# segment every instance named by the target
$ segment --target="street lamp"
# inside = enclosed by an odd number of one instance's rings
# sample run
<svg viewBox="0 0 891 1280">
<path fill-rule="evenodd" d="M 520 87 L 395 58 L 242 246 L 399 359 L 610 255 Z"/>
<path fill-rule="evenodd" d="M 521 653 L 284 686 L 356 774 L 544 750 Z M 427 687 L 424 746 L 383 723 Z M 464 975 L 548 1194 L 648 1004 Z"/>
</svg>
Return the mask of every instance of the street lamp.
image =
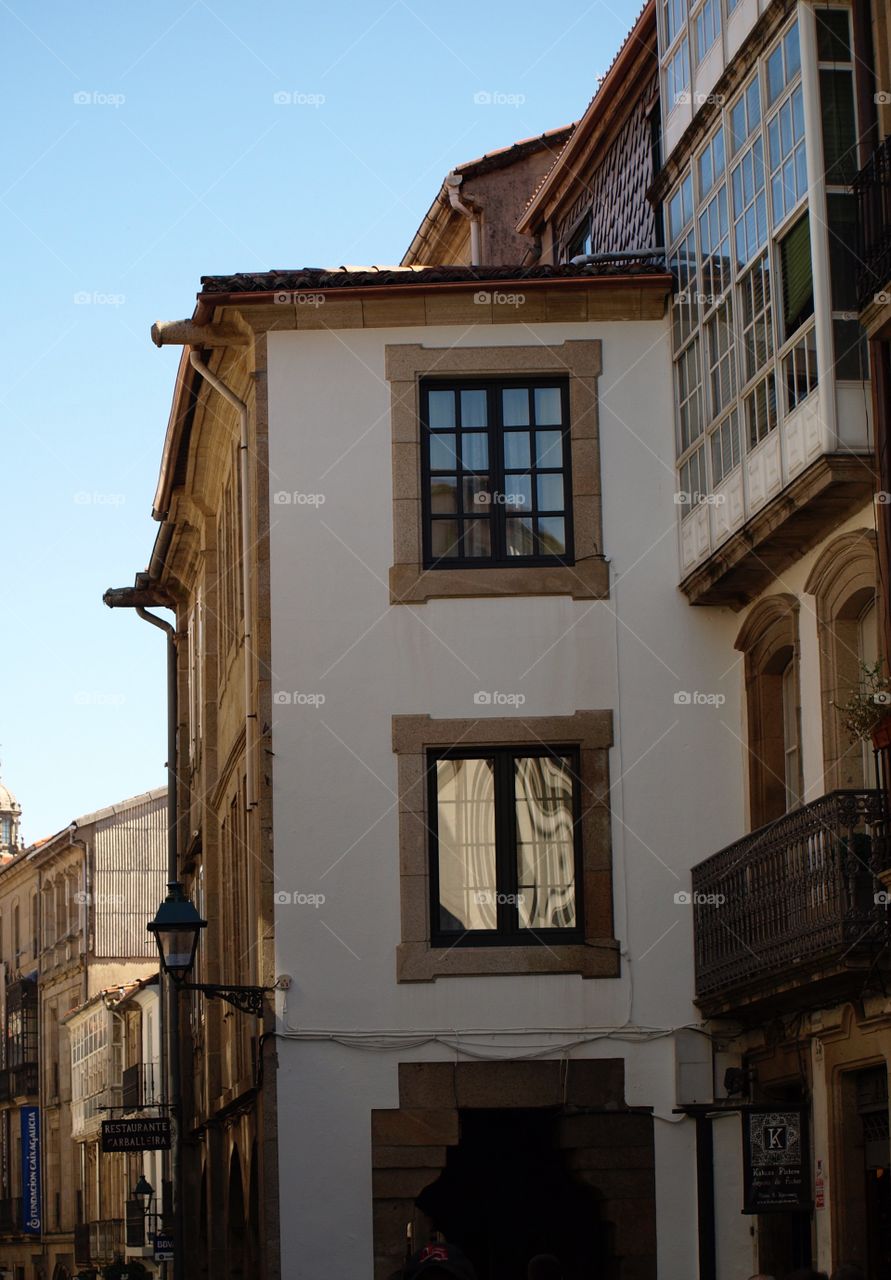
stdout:
<svg viewBox="0 0 891 1280">
<path fill-rule="evenodd" d="M 172 979 L 177 989 L 203 992 L 207 998 L 221 998 L 241 1011 L 258 1017 L 262 1016 L 265 995 L 276 989 L 271 987 L 226 984 L 192 983 L 185 980 L 194 966 L 200 930 L 207 927 L 207 923 L 185 895 L 180 882 L 170 882 L 168 886 L 168 895 L 146 927 L 154 935 L 160 956 L 162 968 Z"/>
<path fill-rule="evenodd" d="M 168 884 L 168 896 L 159 907 L 155 917 L 146 927 L 153 934 L 159 951 L 162 966 L 175 982 L 181 981 L 194 965 L 200 930 L 207 927 L 207 921 L 203 920 L 193 904 L 185 897 L 181 883 L 172 882 Z"/>
<path fill-rule="evenodd" d="M 144 1174 L 140 1174 L 138 1181 L 132 1193 L 132 1198 L 135 1200 L 150 1202 L 155 1190 L 148 1181 Z"/>
</svg>

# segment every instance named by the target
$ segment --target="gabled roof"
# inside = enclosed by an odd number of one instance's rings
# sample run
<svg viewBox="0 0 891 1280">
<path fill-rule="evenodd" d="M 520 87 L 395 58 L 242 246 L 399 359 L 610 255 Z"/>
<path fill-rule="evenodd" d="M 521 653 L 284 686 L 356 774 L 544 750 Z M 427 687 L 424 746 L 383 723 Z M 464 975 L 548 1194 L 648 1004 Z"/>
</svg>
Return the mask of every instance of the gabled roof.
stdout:
<svg viewBox="0 0 891 1280">
<path fill-rule="evenodd" d="M 656 26 L 656 0 L 646 0 L 631 30 L 620 47 L 580 120 L 553 165 L 531 196 L 517 227 L 519 232 L 528 234 L 533 217 L 575 156 L 579 154 L 598 124 L 618 107 L 617 97 L 622 91 L 624 80 L 642 48 L 646 48 L 655 38 Z"/>
</svg>

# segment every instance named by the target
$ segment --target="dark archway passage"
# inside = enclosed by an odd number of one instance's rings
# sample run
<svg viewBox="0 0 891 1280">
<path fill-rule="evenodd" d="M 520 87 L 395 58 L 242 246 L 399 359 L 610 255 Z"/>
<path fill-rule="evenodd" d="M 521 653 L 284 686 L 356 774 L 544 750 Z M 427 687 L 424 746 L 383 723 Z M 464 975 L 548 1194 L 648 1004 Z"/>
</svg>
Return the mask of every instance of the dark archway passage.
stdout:
<svg viewBox="0 0 891 1280">
<path fill-rule="evenodd" d="M 561 1260 L 566 1280 L 588 1280 L 593 1275 L 606 1280 L 610 1255 L 608 1227 L 600 1222 L 596 1194 L 576 1180 L 565 1167 L 565 1153 L 557 1145 L 557 1113 L 550 1110 L 514 1109 L 506 1110 L 469 1110 L 459 1113 L 460 1141 L 448 1150 L 446 1169 L 417 1199 L 417 1207 L 430 1219 L 433 1229 L 460 1246 L 474 1264 L 479 1280 L 512 1280 L 525 1276 L 528 1259 L 540 1253 L 552 1253 Z"/>
<path fill-rule="evenodd" d="M 624 1062 L 620 1059 L 574 1060 L 402 1063 L 399 1067 L 399 1108 L 371 1112 L 375 1280 L 387 1280 L 400 1270 L 408 1254 L 440 1232 L 464 1247 L 478 1266 L 481 1280 L 523 1280 L 530 1249 L 559 1253 L 572 1280 L 656 1280 L 657 1267 L 654 1117 L 647 1108 L 628 1106 L 624 1096 Z"/>
</svg>

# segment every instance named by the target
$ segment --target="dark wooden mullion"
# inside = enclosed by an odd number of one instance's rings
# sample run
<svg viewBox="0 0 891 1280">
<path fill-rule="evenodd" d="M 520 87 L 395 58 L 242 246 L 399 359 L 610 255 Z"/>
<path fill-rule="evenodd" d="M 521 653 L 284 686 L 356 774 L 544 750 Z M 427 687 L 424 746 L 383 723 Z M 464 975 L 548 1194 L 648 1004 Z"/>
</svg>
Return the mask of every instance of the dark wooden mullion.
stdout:
<svg viewBox="0 0 891 1280">
<path fill-rule="evenodd" d="M 510 810 L 513 781 L 513 757 L 509 752 L 501 751 L 494 754 L 495 776 L 496 839 L 496 863 L 497 895 L 504 899 L 497 904 L 497 924 L 499 935 L 509 935 L 517 933 L 516 908 L 506 900 L 507 896 L 516 893 L 516 876 L 511 867 L 511 850 L 514 845 Z"/>
<path fill-rule="evenodd" d="M 501 395 L 499 386 L 489 384 L 487 397 L 489 444 L 489 476 L 491 521 L 490 543 L 493 558 L 500 563 L 507 558 L 505 516 L 502 504 L 494 502 L 494 494 L 503 492 L 502 486 L 504 481 L 504 445 L 501 408 Z"/>
<path fill-rule="evenodd" d="M 510 907 L 510 926 L 508 932 L 516 935 L 520 934 L 519 909 L 516 899 L 519 889 L 517 824 L 516 807 L 516 761 L 524 752 L 504 752 L 507 778 L 505 789 L 507 793 L 505 839 L 507 866 L 505 892 L 513 897 L 514 901 Z"/>
<path fill-rule="evenodd" d="M 429 834 L 430 933 L 431 939 L 441 935 L 441 915 L 439 895 L 439 860 L 437 756 L 427 754 L 427 777 L 427 815 Z"/>
</svg>

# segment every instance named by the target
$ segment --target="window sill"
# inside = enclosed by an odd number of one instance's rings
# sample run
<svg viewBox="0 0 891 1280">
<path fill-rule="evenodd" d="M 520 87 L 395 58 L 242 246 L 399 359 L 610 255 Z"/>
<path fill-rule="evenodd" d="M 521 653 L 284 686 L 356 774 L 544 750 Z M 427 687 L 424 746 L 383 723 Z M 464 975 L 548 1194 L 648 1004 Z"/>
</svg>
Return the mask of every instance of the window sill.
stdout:
<svg viewBox="0 0 891 1280">
<path fill-rule="evenodd" d="M 584 978 L 616 978 L 620 976 L 619 943 L 613 939 L 595 939 L 585 943 L 550 946 L 505 946 L 434 948 L 426 942 L 403 942 L 397 948 L 397 981 L 402 982 L 427 982 L 446 977 L 555 974 L 578 975 Z"/>
<path fill-rule="evenodd" d="M 425 569 L 419 564 L 398 564 L 391 567 L 389 575 L 390 604 L 421 603 L 434 598 L 518 596 L 569 596 L 575 599 L 606 599 L 609 595 L 609 566 L 604 557 L 590 557 L 571 566 L 557 565 L 504 568 Z"/>
</svg>

